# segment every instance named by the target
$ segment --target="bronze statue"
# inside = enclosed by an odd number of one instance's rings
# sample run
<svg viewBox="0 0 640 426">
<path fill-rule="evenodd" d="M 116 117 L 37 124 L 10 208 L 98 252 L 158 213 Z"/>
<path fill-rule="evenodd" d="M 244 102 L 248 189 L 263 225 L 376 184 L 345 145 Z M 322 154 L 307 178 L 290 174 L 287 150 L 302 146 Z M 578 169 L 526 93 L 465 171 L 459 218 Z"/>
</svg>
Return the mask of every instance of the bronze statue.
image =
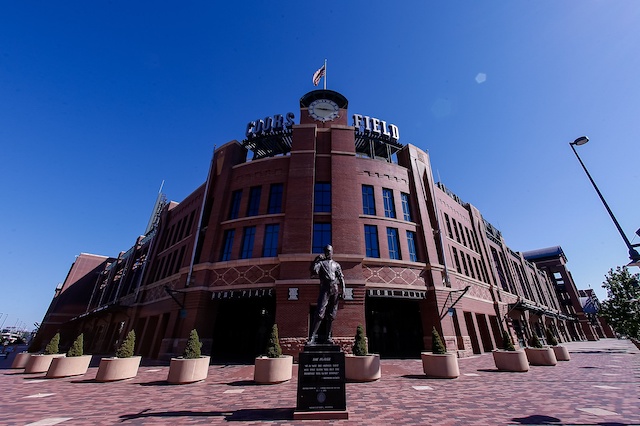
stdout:
<svg viewBox="0 0 640 426">
<path fill-rule="evenodd" d="M 310 268 L 313 275 L 317 275 L 320 280 L 320 290 L 318 298 L 316 310 L 308 344 L 313 345 L 320 343 L 332 343 L 331 335 L 332 323 L 336 316 L 338 308 L 338 303 L 339 299 L 344 297 L 345 291 L 345 283 L 344 278 L 340 264 L 332 259 L 333 253 L 333 249 L 331 245 L 327 245 L 324 249 L 324 253 L 315 258 Z M 322 336 L 318 336 L 318 330 L 326 315 L 326 333 Z"/>
</svg>

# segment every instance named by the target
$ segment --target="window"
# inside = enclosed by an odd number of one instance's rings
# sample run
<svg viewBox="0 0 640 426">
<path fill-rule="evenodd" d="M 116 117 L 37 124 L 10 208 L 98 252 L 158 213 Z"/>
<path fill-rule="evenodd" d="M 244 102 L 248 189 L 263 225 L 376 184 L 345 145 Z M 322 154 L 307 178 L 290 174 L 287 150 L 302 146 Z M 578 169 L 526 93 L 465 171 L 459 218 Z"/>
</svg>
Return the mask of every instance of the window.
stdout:
<svg viewBox="0 0 640 426">
<path fill-rule="evenodd" d="M 465 255 L 461 250 L 460 255 L 464 271 L 464 273 L 466 276 L 470 276 L 465 256 Z"/>
<path fill-rule="evenodd" d="M 261 195 L 261 187 L 257 186 L 250 189 L 249 200 L 247 211 L 247 216 L 255 216 L 259 214 L 260 201 Z"/>
<path fill-rule="evenodd" d="M 235 229 L 231 229 L 224 232 L 223 241 L 223 248 L 221 257 L 221 261 L 227 261 L 231 259 L 231 254 L 235 232 Z"/>
<path fill-rule="evenodd" d="M 403 193 L 401 193 L 402 207 L 404 219 L 406 221 L 412 221 L 410 209 L 409 198 L 409 194 Z"/>
<path fill-rule="evenodd" d="M 232 193 L 231 205 L 230 206 L 229 214 L 228 218 L 230 219 L 234 219 L 238 218 L 242 194 L 242 190 L 237 190 Z"/>
<path fill-rule="evenodd" d="M 331 223 L 314 223 L 313 232 L 312 253 L 323 253 L 326 245 L 331 243 Z"/>
<path fill-rule="evenodd" d="M 418 262 L 416 247 L 416 233 L 412 231 L 406 231 L 410 260 L 414 262 Z"/>
<path fill-rule="evenodd" d="M 377 226 L 373 225 L 364 225 L 365 237 L 366 257 L 380 258 L 379 247 L 378 237 L 377 230 Z"/>
<path fill-rule="evenodd" d="M 363 213 L 367 215 L 375 215 L 376 213 L 375 207 L 374 190 L 373 186 L 367 185 L 363 185 L 362 188 Z"/>
<path fill-rule="evenodd" d="M 459 231 L 456 220 L 452 218 L 453 227 L 455 232 L 456 240 L 459 244 L 461 242 L 460 237 Z"/>
<path fill-rule="evenodd" d="M 458 273 L 462 273 L 462 271 L 458 254 L 457 249 L 454 247 L 452 247 L 453 257 L 454 255 L 454 260 L 456 265 L 456 269 Z"/>
<path fill-rule="evenodd" d="M 270 224 L 265 226 L 265 231 L 262 257 L 273 257 L 277 256 L 278 241 L 279 233 L 279 224 Z"/>
<path fill-rule="evenodd" d="M 453 235 L 450 220 L 448 214 L 444 213 L 449 238 L 453 239 Z"/>
<path fill-rule="evenodd" d="M 466 254 L 468 266 L 470 271 L 471 277 L 475 279 L 476 277 L 473 266 L 471 258 L 469 254 Z M 475 258 L 474 259 L 475 261 Z"/>
<path fill-rule="evenodd" d="M 394 218 L 396 217 L 395 208 L 394 204 L 393 191 L 389 189 L 383 188 L 383 195 L 384 209 L 385 217 Z"/>
<path fill-rule="evenodd" d="M 240 259 L 247 259 L 252 257 L 255 235 L 256 229 L 255 225 L 250 227 L 245 227 L 244 229 L 242 243 L 242 247 L 240 255 Z"/>
<path fill-rule="evenodd" d="M 331 212 L 331 183 L 316 183 L 314 189 L 314 212 Z"/>
<path fill-rule="evenodd" d="M 283 184 L 280 183 L 276 184 L 272 184 L 270 188 L 269 200 L 268 209 L 268 214 L 272 214 L 281 213 L 282 211 Z"/>
<path fill-rule="evenodd" d="M 398 234 L 398 230 L 395 228 L 387 228 L 387 235 L 389 251 L 389 255 L 390 259 L 400 260 L 401 258 L 400 248 Z"/>
<path fill-rule="evenodd" d="M 464 229 L 465 227 L 460 223 L 458 223 L 460 229 L 461 239 L 462 237 L 462 242 L 464 246 L 467 246 L 467 241 L 464 233 Z"/>
</svg>

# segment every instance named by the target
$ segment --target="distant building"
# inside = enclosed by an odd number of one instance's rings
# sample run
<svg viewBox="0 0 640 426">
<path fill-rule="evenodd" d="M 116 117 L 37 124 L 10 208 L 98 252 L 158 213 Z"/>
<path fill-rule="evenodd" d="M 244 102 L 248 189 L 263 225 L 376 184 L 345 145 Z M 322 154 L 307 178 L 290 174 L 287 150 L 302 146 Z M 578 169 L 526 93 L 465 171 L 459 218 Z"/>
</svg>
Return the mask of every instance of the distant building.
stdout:
<svg viewBox="0 0 640 426">
<path fill-rule="evenodd" d="M 587 331 L 577 309 L 568 309 L 546 267 L 507 247 L 501 234 L 472 206 L 434 179 L 428 153 L 411 144 L 400 144 L 400 130 L 389 121 L 361 114 L 349 115 L 347 98 L 331 90 L 316 90 L 301 97 L 298 113 L 279 114 L 248 122 L 243 142 L 231 141 L 215 149 L 206 181 L 179 203 L 159 200 L 147 233 L 117 258 L 105 258 L 71 287 L 83 287 L 72 300 L 64 299 L 67 284 L 55 295 L 38 337 L 44 340 L 58 328 L 69 343 L 83 331 L 88 353 L 109 353 L 129 329 L 137 331 L 137 354 L 162 360 L 180 354 L 191 329 L 196 328 L 214 359 L 247 360 L 263 352 L 271 325 L 277 322 L 283 351 L 296 355 L 306 341 L 318 291 L 318 280 L 310 277 L 309 263 L 330 242 L 346 276 L 347 294 L 333 327 L 334 340 L 349 351 L 358 324 L 365 325 L 370 350 L 384 357 L 415 357 L 431 343 L 431 328 L 437 327 L 450 349 L 463 356 L 490 351 L 502 345 L 502 330 L 506 327 L 522 345 L 534 333 L 544 340 L 544 327 L 553 329 L 560 341 L 586 339 Z M 62 315 L 68 303 L 74 306 L 72 318 Z"/>
</svg>

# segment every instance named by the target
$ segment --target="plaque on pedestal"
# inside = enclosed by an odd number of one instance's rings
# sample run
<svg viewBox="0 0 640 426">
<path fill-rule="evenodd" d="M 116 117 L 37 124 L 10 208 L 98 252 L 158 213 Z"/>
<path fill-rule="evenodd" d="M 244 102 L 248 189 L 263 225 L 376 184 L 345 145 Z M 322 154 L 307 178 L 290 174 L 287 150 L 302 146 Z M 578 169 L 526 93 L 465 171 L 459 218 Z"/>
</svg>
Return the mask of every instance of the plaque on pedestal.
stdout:
<svg viewBox="0 0 640 426">
<path fill-rule="evenodd" d="M 294 415 L 294 419 L 348 419 L 346 408 L 345 363 L 345 355 L 337 345 L 327 344 L 319 344 L 317 345 L 307 345 L 299 355 L 298 383 L 297 394 L 297 406 Z"/>
</svg>

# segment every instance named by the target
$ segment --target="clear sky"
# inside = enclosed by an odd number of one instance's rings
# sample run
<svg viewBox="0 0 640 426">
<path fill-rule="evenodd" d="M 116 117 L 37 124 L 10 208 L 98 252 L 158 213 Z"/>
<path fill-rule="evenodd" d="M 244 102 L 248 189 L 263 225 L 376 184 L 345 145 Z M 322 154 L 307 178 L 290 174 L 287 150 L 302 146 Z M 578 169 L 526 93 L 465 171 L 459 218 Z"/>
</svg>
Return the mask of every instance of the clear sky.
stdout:
<svg viewBox="0 0 640 426">
<path fill-rule="evenodd" d="M 626 247 L 567 143 L 584 134 L 592 140 L 577 150 L 632 243 L 638 243 L 638 138 L 640 134 L 640 8 L 637 1 L 548 0 L 444 1 L 346 1 L 302 2 L 232 1 L 139 2 L 135 1 L 4 1 L 0 15 L 0 192 L 5 206 L 0 212 L 0 324 L 27 327 L 42 320 L 57 284 L 63 282 L 75 256 L 82 252 L 112 256 L 131 247 L 144 231 L 162 181 L 169 200 L 180 201 L 204 182 L 214 146 L 243 139 L 247 122 L 278 113 L 298 112 L 300 96 L 314 89 L 311 74 L 328 59 L 328 88 L 347 96 L 350 111 L 386 119 L 400 128 L 400 143 L 411 143 L 429 151 L 436 175 L 460 198 L 477 206 L 487 220 L 500 230 L 511 250 L 522 251 L 561 245 L 578 288 L 594 288 L 601 299 L 606 296 L 600 286 L 608 269 L 628 263 Z"/>
</svg>

